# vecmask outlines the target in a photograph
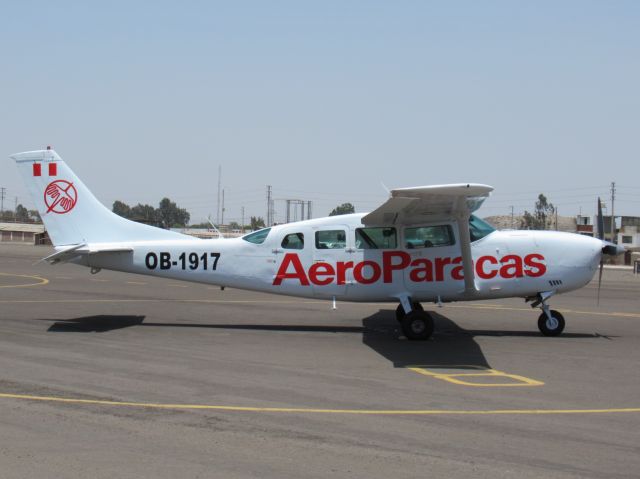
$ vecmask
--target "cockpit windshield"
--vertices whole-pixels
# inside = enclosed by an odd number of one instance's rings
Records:
[[[242,239],[248,242],[256,244],[263,244],[266,239],[271,229],[272,228],[265,228],[249,234],[242,237]]]
[[[470,238],[471,242],[477,241],[495,231],[497,231],[490,224],[472,214],[469,220]]]

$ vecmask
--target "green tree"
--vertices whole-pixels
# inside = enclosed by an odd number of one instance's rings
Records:
[[[115,214],[116,214],[125,218],[131,218],[131,210],[130,206],[125,203],[118,200],[117,200],[113,203],[112,210]]]
[[[265,223],[263,218],[262,217],[258,217],[252,216],[250,219],[250,223],[252,231],[253,230],[257,230],[265,227]]]
[[[190,219],[190,215],[186,209],[179,208],[176,203],[165,197],[160,202],[158,210],[158,217],[163,227],[168,228],[175,226],[186,226]]]
[[[233,221],[229,223],[229,229],[233,230],[237,230],[241,229],[241,227],[239,223],[235,221]]]
[[[353,205],[350,203],[343,203],[335,208],[330,212],[329,216],[333,216],[340,215],[355,213],[355,209]]]
[[[544,230],[549,229],[553,221],[555,210],[554,205],[548,201],[544,194],[540,194],[535,204],[535,209],[533,213],[525,210],[521,223],[521,228],[531,230]]]
[[[157,214],[157,210],[153,206],[146,204],[142,204],[140,203],[135,206],[131,208],[130,217],[132,220],[149,224],[155,225],[158,223]]]
[[[23,222],[24,222],[28,221],[29,217],[29,211],[22,204],[18,204],[16,207],[15,212],[15,217],[16,221]]]

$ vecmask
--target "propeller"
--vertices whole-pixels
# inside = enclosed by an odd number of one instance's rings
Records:
[[[597,208],[597,216],[598,238],[602,241],[604,241],[604,220],[602,212],[602,205],[600,197],[598,197]],[[603,272],[604,260],[604,249],[606,246],[603,249],[600,260],[599,268],[599,272],[597,294],[597,305],[599,306],[601,286]]]

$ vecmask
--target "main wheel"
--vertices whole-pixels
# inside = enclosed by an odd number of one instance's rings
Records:
[[[430,337],[434,330],[434,323],[432,317],[428,312],[422,311],[416,309],[407,315],[404,316],[401,321],[402,330],[406,338],[410,340],[426,340]]]
[[[550,311],[551,319],[543,312],[539,317],[538,322],[538,326],[541,333],[546,336],[557,336],[561,334],[565,326],[565,322],[564,318],[562,314],[555,310]]]
[[[402,305],[403,304],[399,304],[396,310],[396,319],[401,322],[405,315],[404,309]],[[414,302],[413,304],[412,302],[412,310],[423,311],[423,309],[422,305],[418,302]]]

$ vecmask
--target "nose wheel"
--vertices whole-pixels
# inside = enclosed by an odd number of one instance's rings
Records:
[[[565,322],[564,318],[562,314],[555,310],[549,310],[548,312],[544,312],[539,316],[538,323],[538,327],[541,333],[546,336],[557,336],[561,334],[565,327]]]
[[[561,334],[565,327],[565,321],[562,314],[556,310],[551,310],[546,301],[555,294],[555,291],[541,292],[536,296],[525,298],[526,302],[531,302],[531,308],[540,307],[542,313],[538,319],[538,327],[541,333],[545,336],[557,336]]]

